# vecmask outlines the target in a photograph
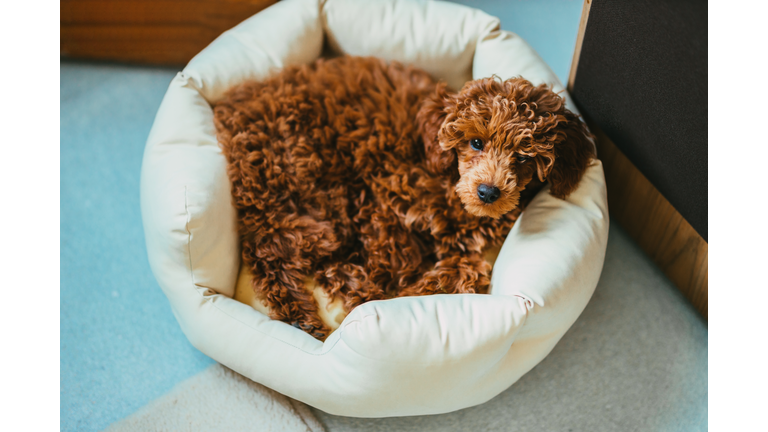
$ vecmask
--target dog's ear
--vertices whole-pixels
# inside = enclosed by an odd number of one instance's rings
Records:
[[[424,145],[427,169],[436,174],[441,175],[450,174],[458,177],[457,160],[455,149],[441,147],[439,135],[446,120],[453,115],[454,108],[456,101],[456,95],[452,94],[447,91],[445,83],[441,82],[437,86],[436,91],[425,99],[417,115],[417,120]]]
[[[566,109],[563,115],[565,121],[558,121],[556,129],[556,143],[554,147],[554,163],[545,165],[541,160],[537,165],[539,178],[548,180],[551,186],[550,191],[551,195],[563,199],[572,193],[576,188],[591,160],[595,157],[594,146],[590,138],[591,136],[583,122],[577,115]]]

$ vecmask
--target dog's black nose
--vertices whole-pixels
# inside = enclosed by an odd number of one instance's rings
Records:
[[[483,202],[488,203],[492,203],[496,201],[500,195],[500,191],[497,187],[484,184],[480,184],[477,189],[478,196]]]

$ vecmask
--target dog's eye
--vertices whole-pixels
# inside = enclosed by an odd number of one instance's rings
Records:
[[[479,139],[475,138],[470,140],[470,146],[474,149],[479,151],[483,149],[484,145],[483,141]]]
[[[519,155],[516,158],[516,160],[520,163],[524,163],[530,159],[530,157],[529,156]]]

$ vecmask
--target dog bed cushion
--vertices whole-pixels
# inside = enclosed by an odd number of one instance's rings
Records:
[[[577,190],[566,200],[555,199],[544,190],[536,196],[507,237],[494,266],[490,295],[466,294],[401,298],[367,303],[355,308],[324,343],[289,325],[273,320],[251,307],[233,299],[240,265],[239,243],[225,159],[216,140],[211,103],[219,100],[227,89],[247,79],[262,79],[283,67],[310,62],[324,54],[370,55],[416,65],[458,89],[467,80],[495,75],[505,78],[520,75],[536,83],[547,83],[563,90],[555,75],[522,39],[499,28],[499,20],[480,11],[450,3],[405,1],[359,2],[352,0],[285,0],[268,8],[221,35],[173,79],[158,112],[146,145],[141,178],[141,206],[150,265],[184,333],[193,345],[213,359],[263,385],[332,414],[361,417],[381,417],[444,413],[482,403],[503,391],[544,358],[581,313],[593,293],[602,269],[608,233],[608,218],[603,170],[598,160],[590,166]]]

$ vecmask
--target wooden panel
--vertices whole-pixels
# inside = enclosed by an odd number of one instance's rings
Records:
[[[699,0],[594,1],[589,8],[573,82],[570,87],[571,95],[581,111],[592,119],[706,241],[708,233],[708,189],[707,16],[707,3]]]
[[[274,0],[61,0],[60,52],[62,57],[107,60],[163,65],[183,65],[223,32],[275,2]]]
[[[704,318],[708,319],[708,244],[637,168],[602,131],[595,123],[585,116],[585,120],[596,137],[598,156],[602,160],[606,177],[609,209],[613,223],[618,222],[691,302]],[[572,93],[578,68],[584,35],[589,18],[592,0],[585,0],[567,89]]]
[[[603,161],[606,178],[609,208],[612,220],[619,223],[692,303],[706,320],[708,316],[708,244],[674,208],[596,125],[588,121],[589,126],[595,135],[599,158]]]
[[[584,0],[576,43],[568,80],[567,87],[569,91],[573,88],[573,84],[575,80],[579,60],[586,27],[592,2],[592,0]]]

